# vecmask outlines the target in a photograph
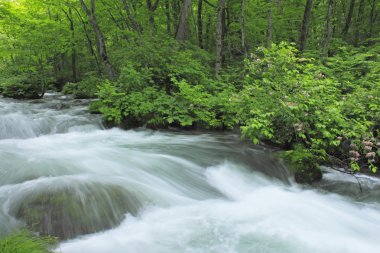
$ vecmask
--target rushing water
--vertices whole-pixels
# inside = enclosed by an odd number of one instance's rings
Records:
[[[24,224],[25,213],[30,209],[38,207],[35,211],[44,213],[49,229],[73,239],[65,240],[59,245],[59,251],[65,253],[209,253],[332,252],[379,252],[380,246],[379,235],[380,227],[379,180],[372,178],[361,178],[365,194],[360,192],[354,178],[330,171],[320,185],[324,190],[307,189],[293,184],[286,169],[271,157],[268,150],[240,141],[237,135],[226,133],[157,132],[145,130],[124,131],[119,129],[104,130],[98,117],[87,113],[84,105],[64,97],[52,94],[38,103],[20,102],[0,98],[0,228],[3,235]],[[66,223],[70,223],[64,211],[58,211],[50,196],[58,196],[70,205],[78,205],[79,209],[67,208],[68,212],[75,209],[87,229],[67,233]],[[344,182],[339,188],[332,186],[335,182]],[[87,234],[78,237],[76,233]],[[54,219],[62,219],[61,224]],[[343,195],[327,192],[334,191]],[[70,204],[70,199],[76,199]]]

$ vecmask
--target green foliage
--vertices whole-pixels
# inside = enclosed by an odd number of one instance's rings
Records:
[[[65,94],[73,94],[75,98],[92,98],[96,97],[97,87],[103,80],[95,76],[90,76],[79,82],[75,83],[71,83],[71,82],[66,83],[62,91]]]
[[[53,252],[52,249],[55,243],[55,239],[48,237],[38,237],[26,231],[23,231],[10,235],[0,240],[0,253],[46,253]]]
[[[0,90],[3,96],[18,99],[32,99],[39,98],[43,95],[45,88],[44,80],[42,80],[35,75],[29,75],[24,74],[20,75],[17,75],[0,79]]]
[[[282,157],[288,162],[295,175],[295,180],[299,183],[312,183],[318,181],[322,178],[322,173],[319,167],[319,163],[324,159],[323,155],[323,151],[312,150],[304,148],[302,145],[296,145],[293,150],[287,151],[282,153]]]
[[[371,128],[379,118],[378,99],[378,83],[366,82],[362,85],[357,84],[348,94],[340,80],[328,74],[332,70],[318,64],[314,59],[297,57],[296,48],[284,43],[267,48],[259,48],[247,62],[247,70],[246,83],[239,95],[239,114],[243,122],[242,131],[243,135],[251,139],[256,143],[260,140],[268,141],[284,147],[291,148],[297,144],[301,144],[312,151],[324,150],[328,153],[333,153],[338,150],[342,140],[361,140],[372,137]]]
[[[164,90],[156,86],[148,87],[136,91],[124,92],[119,90],[125,86],[112,83],[106,82],[99,87],[98,95],[101,100],[102,105],[100,110],[108,121],[114,122],[117,124],[123,122],[130,126],[141,125],[146,125],[152,127],[178,126],[185,127],[222,128],[230,128],[234,126],[235,122],[232,113],[228,107],[229,101],[228,99],[231,94],[228,89],[215,95],[208,92],[204,86],[200,85],[190,85],[184,80],[180,81],[172,80],[176,90],[173,94],[169,94]]]

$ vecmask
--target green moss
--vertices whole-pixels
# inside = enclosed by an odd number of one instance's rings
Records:
[[[56,240],[51,237],[39,237],[29,232],[25,231],[22,231],[17,233],[10,235],[0,240],[0,253],[48,253],[53,252],[52,249],[54,247]]]

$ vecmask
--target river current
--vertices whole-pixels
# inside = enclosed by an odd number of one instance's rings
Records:
[[[47,231],[56,230],[67,237],[58,245],[57,252],[70,253],[300,253],[308,252],[323,253],[353,252],[378,253],[380,248],[380,183],[378,179],[365,176],[361,178],[362,192],[357,185],[357,179],[329,171],[320,187],[310,188],[294,184],[286,168],[272,157],[269,149],[242,141],[238,134],[170,131],[104,129],[99,116],[87,113],[86,101],[75,101],[59,94],[49,94],[41,101],[18,101],[0,98],[0,236],[4,236],[17,228],[25,226],[28,210],[35,208],[34,218],[43,213],[45,220],[49,218]],[[77,199],[82,207],[78,209],[79,220],[85,220],[81,228],[65,227],[67,217],[64,211],[58,212],[56,206],[45,198],[61,192],[65,202],[69,198]]]

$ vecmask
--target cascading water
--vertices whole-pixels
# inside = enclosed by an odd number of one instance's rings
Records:
[[[380,248],[379,236],[380,226],[380,183],[377,179],[363,176],[360,180],[363,188],[361,193],[355,178],[330,171],[318,186],[321,190],[302,188],[292,183],[286,169],[273,159],[263,147],[255,147],[241,141],[237,135],[226,133],[156,132],[145,130],[125,131],[118,129],[103,130],[98,116],[88,114],[84,105],[59,95],[51,95],[37,103],[0,99],[0,237],[23,225],[42,234],[52,234],[62,238],[58,251],[66,253],[160,253],[183,252],[187,253],[310,252],[378,252]]]

